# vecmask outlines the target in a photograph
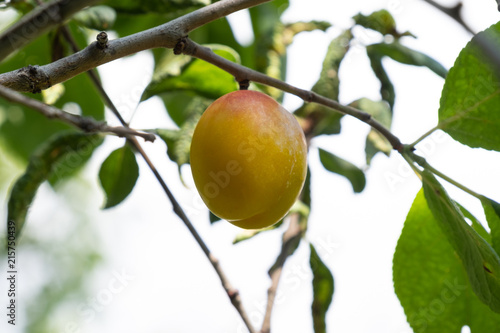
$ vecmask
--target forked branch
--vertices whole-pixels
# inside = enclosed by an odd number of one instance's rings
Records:
[[[83,131],[91,133],[93,132],[112,133],[120,137],[135,136],[141,137],[146,141],[154,142],[155,136],[150,133],[139,132],[133,129],[127,127],[117,126],[115,127],[106,125],[107,122],[97,121],[90,117],[84,117],[66,112],[55,107],[25,96],[4,86],[0,85],[0,96],[11,102],[26,106],[40,113],[49,119],[57,119],[78,128]]]

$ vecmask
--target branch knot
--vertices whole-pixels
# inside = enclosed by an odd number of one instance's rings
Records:
[[[97,47],[102,50],[106,48],[107,48],[108,38],[108,36],[106,32],[100,32],[96,37],[97,43]]]
[[[40,67],[36,65],[35,66],[29,65],[25,67],[18,70],[18,74],[19,78],[27,82],[27,84],[30,88],[30,92],[35,93],[39,93],[43,90],[51,86],[49,78],[45,73]]]
[[[173,51],[175,55],[179,55],[183,53],[186,47],[187,43],[187,36],[184,36],[179,39],[174,48]]]

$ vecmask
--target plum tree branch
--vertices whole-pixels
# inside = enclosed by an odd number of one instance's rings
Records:
[[[0,85],[4,85],[21,92],[31,92],[35,93],[48,88],[55,84],[66,81],[77,75],[114,60],[152,48],[174,48],[177,43],[191,31],[203,25],[234,12],[266,2],[271,0],[226,0],[219,1],[161,25],[129,36],[109,41],[104,49],[99,47],[99,43],[95,42],[79,52],[46,65],[33,67],[30,73],[25,68],[6,73],[0,74]]]
[[[230,61],[214,53],[210,48],[202,46],[196,43],[188,38],[184,38],[182,42],[183,48],[178,52],[204,60],[220,68],[233,75],[238,82],[245,81],[252,81],[267,85],[295,95],[307,102],[312,102],[326,106],[338,112],[352,116],[364,122],[382,134],[390,143],[395,150],[401,151],[403,145],[399,139],[388,129],[380,123],[369,114],[363,111],[350,106],[343,105],[336,101],[325,97],[310,91],[298,88],[280,80],[273,78],[254,70]]]
[[[55,0],[41,5],[18,21],[0,35],[0,61],[16,50],[26,45],[31,41],[42,35],[54,27],[60,24],[82,9],[97,3],[102,0]]]
[[[119,126],[115,127],[109,126],[104,122],[97,121],[90,117],[84,117],[72,114],[23,95],[6,87],[0,85],[0,96],[11,102],[26,106],[40,113],[49,119],[57,119],[80,129],[85,132],[95,132],[112,133],[121,137],[132,136],[138,136],[143,138],[144,140],[153,142],[155,140],[155,136],[149,133],[139,132],[133,129],[126,127]]]
[[[0,75],[0,84],[15,90],[25,92],[38,92],[49,87],[54,84],[65,81],[79,74],[119,58],[148,49],[162,47],[173,48],[177,53],[181,52],[202,59],[215,65],[232,74],[239,81],[248,80],[265,84],[295,95],[307,102],[313,102],[324,105],[337,111],[355,117],[371,126],[388,139],[394,149],[400,150],[402,145],[399,139],[386,128],[367,113],[349,106],[342,105],[336,101],[321,96],[313,92],[298,88],[281,81],[227,60],[217,55],[207,48],[197,44],[186,37],[188,32],[202,25],[235,11],[269,1],[270,0],[224,0],[205,7],[157,27],[115,40],[108,41],[104,47],[97,41],[79,52],[46,65],[40,66],[33,66],[6,73]]]

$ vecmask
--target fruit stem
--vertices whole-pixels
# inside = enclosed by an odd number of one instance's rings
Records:
[[[481,200],[485,197],[481,195],[458,182],[431,166],[424,158],[415,154],[412,154],[411,159],[424,168],[430,171],[439,177],[458,188],[467,193]]]
[[[243,79],[245,80],[242,80],[238,82],[239,84],[239,89],[242,90],[248,90],[250,83],[251,82],[247,79]]]

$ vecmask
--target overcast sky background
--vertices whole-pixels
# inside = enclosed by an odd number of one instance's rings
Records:
[[[30,212],[30,226],[32,234],[49,239],[64,234],[64,226],[71,223],[75,210],[90,219],[97,230],[105,260],[89,283],[90,297],[103,296],[117,274],[128,276],[119,291],[90,315],[82,316],[78,309],[92,309],[88,300],[76,301],[56,316],[61,325],[75,324],[82,332],[246,332],[240,319],[221,287],[218,277],[181,221],[172,213],[170,204],[144,163],[139,160],[141,174],[135,189],[122,205],[106,211],[98,210],[104,199],[96,181],[100,164],[112,150],[123,144],[121,139],[111,138],[98,150],[84,177],[91,183],[75,180],[62,187],[62,196],[54,194],[48,186],[43,185]],[[324,170],[318,161],[317,148],[321,147],[361,166],[365,166],[364,141],[369,128],[358,120],[344,117],[342,136],[315,138],[310,153],[313,204],[307,239],[313,243],[335,277],[335,294],[327,318],[328,332],[364,333],[368,332],[411,333],[392,285],[392,257],[406,215],[421,185],[399,155],[377,155],[367,173],[367,185],[364,193],[355,195],[348,181]],[[404,44],[429,54],[449,69],[471,36],[452,20],[420,0],[350,1],[310,0],[291,0],[291,7],[283,14],[286,21],[327,20],[335,26],[327,32],[300,33],[289,50],[288,82],[301,88],[310,89],[318,77],[328,44],[341,30],[351,25],[351,17],[359,12],[366,14],[382,8],[388,9],[396,19],[399,31],[411,31],[418,39],[404,38]],[[207,212],[196,193],[188,166],[181,170],[188,189],[180,183],[176,165],[165,156],[165,145],[159,141],[144,145],[179,201],[241,295],[245,306],[255,326],[260,328],[270,281],[266,273],[280,251],[282,234],[286,226],[237,245],[230,244],[241,230],[225,222],[209,225]],[[437,123],[437,112],[443,80],[428,70],[403,65],[387,60],[385,64],[397,92],[393,132],[405,143],[412,142]],[[433,166],[472,189],[500,201],[499,154],[466,147],[455,142],[445,134],[437,132],[419,145],[419,151]],[[304,242],[285,266],[273,314],[272,328],[274,332],[312,332],[310,309],[312,298],[308,245]],[[143,53],[102,66],[101,71],[106,89],[114,101],[130,116],[143,89],[151,77],[153,62],[149,53]],[[361,47],[354,44],[342,66],[340,102],[347,103],[361,97],[379,99],[379,84],[369,68],[369,62]],[[465,0],[464,19],[477,32],[500,20],[494,0]],[[131,124],[133,128],[173,127],[159,100],[153,98],[139,106]],[[478,201],[451,187],[447,187],[453,197],[482,219],[483,215]],[[26,260],[21,270],[19,291],[29,293],[33,269]],[[243,41],[251,38],[244,14],[230,17]],[[299,98],[287,95],[283,105],[291,111],[302,104]],[[368,44],[377,40],[376,34],[363,34],[357,30],[360,43]],[[75,189],[88,189],[93,195],[74,197]],[[125,69],[134,78],[125,82],[119,75]],[[444,5],[454,5],[456,1],[440,1]],[[19,325],[15,331],[9,326],[7,332],[21,332]]]

